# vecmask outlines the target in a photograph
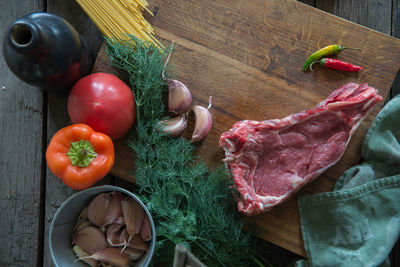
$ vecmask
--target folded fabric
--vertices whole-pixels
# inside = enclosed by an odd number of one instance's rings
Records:
[[[339,178],[332,192],[302,196],[298,198],[302,235],[308,260],[297,261],[296,266],[349,266],[353,267],[362,266],[390,266],[388,255],[399,237],[400,227],[400,97],[396,97],[390,101],[376,117],[366,135],[362,149],[362,160],[360,164],[349,169]]]

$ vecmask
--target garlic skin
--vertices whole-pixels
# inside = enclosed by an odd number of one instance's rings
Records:
[[[144,250],[139,250],[132,248],[128,247],[126,248],[125,248],[124,252],[128,255],[129,259],[133,261],[136,261],[141,258],[141,257],[144,253]]]
[[[127,255],[119,249],[117,248],[105,248],[105,249],[98,251],[87,257],[82,257],[78,259],[84,260],[82,259],[94,259],[111,265],[117,267],[128,267],[129,265],[129,259]]]
[[[111,196],[112,197],[110,193],[102,193],[98,195],[89,203],[87,211],[88,219],[95,225],[102,228],[105,224],[106,217],[111,200]]]
[[[211,103],[208,108],[203,107],[197,105],[193,107],[193,111],[195,116],[195,122],[194,131],[192,135],[191,142],[192,143],[198,142],[199,141],[205,138],[208,134],[212,127],[212,116],[209,110]]]
[[[79,220],[84,219],[88,219],[88,207],[85,207],[81,212],[78,218]]]
[[[122,216],[122,205],[121,207],[122,194],[118,192],[113,192],[109,193],[103,193],[96,196],[89,204],[87,208],[87,216],[91,223],[99,227],[103,232],[106,226],[111,224],[115,222],[124,222],[120,219]]]
[[[107,227],[106,234],[108,244],[113,247],[114,246],[121,246],[119,240],[121,232],[122,225],[118,224],[112,224]],[[123,243],[122,245],[124,245]]]
[[[140,204],[135,200],[132,198],[125,198],[125,199],[121,201],[123,214],[126,226],[126,229],[130,237],[140,232],[140,230],[144,215],[144,211]]]
[[[136,235],[130,237],[129,244],[128,242],[127,247],[133,248],[139,250],[148,250],[148,245],[140,236],[136,234]]]
[[[190,92],[186,86],[181,82],[176,80],[171,79],[167,79],[169,91],[168,103],[169,111],[178,114],[182,114],[187,112],[190,110],[192,103],[192,96]]]
[[[128,236],[127,231],[125,227],[121,232],[119,238],[119,243],[122,244],[127,245],[129,237],[129,234]]]
[[[105,239],[104,235],[97,227],[93,226],[88,226],[76,232],[73,236],[73,244],[77,245],[83,250],[90,254],[92,254],[107,247],[106,239]]]
[[[147,215],[145,215],[141,226],[140,233],[140,237],[145,241],[150,241],[152,238],[152,231],[150,221]]]
[[[99,266],[99,262],[97,260],[89,258],[81,258],[84,257],[90,256],[89,254],[77,245],[76,244],[73,248],[73,250],[78,257],[83,259],[80,259],[92,267],[97,267]]]
[[[105,218],[105,222],[104,226],[107,225],[114,223],[118,218],[122,216],[122,205],[121,207],[122,194],[119,192],[112,192],[111,194],[111,198],[107,211]]]
[[[137,234],[130,236],[127,231],[125,227],[121,232],[119,239],[119,241],[120,243],[125,245],[124,250],[126,249],[125,247],[133,248],[139,250],[147,250],[149,247],[147,243]]]
[[[174,137],[179,136],[185,129],[187,125],[188,120],[186,114],[182,114],[172,118],[160,121],[159,124],[160,129],[165,133],[167,133],[169,136]]]
[[[92,226],[92,223],[87,219],[82,219],[80,220],[76,223],[76,224],[74,228],[74,231],[77,232],[84,228],[88,226]]]
[[[116,219],[112,222],[115,224],[119,224],[123,226],[125,225],[124,218],[123,219],[122,214],[120,217],[114,218]],[[122,210],[122,207],[121,208]]]

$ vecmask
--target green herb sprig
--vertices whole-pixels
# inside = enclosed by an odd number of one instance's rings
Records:
[[[251,266],[255,264],[262,266],[258,261],[254,260],[260,246],[255,245],[255,239],[248,233],[243,231],[243,225],[234,206],[233,194],[230,180],[222,167],[212,170],[194,155],[195,147],[190,142],[183,138],[171,138],[156,130],[158,122],[165,117],[165,107],[162,98],[168,89],[162,75],[166,54],[152,44],[144,43],[131,35],[129,41],[107,39],[106,51],[113,65],[127,73],[137,106],[137,119],[134,130],[128,142],[129,147],[134,151],[136,168],[134,174],[138,184],[140,196],[152,214],[156,224],[157,240],[155,262],[167,267],[172,265],[175,244],[183,243],[190,248],[193,254],[206,264],[210,266]]]

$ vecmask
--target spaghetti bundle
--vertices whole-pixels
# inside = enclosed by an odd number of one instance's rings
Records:
[[[162,45],[154,36],[154,31],[151,25],[143,16],[142,11],[144,10],[153,15],[151,11],[147,8],[148,4],[146,0],[75,0],[96,25],[103,35],[109,38],[126,39],[128,38],[127,34],[133,35],[140,39],[154,44],[161,47]]]

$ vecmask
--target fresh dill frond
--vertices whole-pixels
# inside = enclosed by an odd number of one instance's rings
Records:
[[[151,213],[156,224],[157,242],[154,262],[163,264],[172,265],[175,245],[179,243],[185,244],[201,261],[210,266],[250,266],[254,265],[252,258],[257,252],[255,240],[250,234],[243,231],[243,225],[234,206],[233,194],[230,180],[222,167],[213,170],[194,155],[195,147],[187,140],[183,138],[171,138],[156,130],[157,123],[165,116],[166,110],[163,102],[163,98],[167,90],[167,85],[162,77],[163,67],[166,55],[152,44],[144,43],[131,35],[129,40],[114,40],[108,39],[106,50],[112,65],[126,72],[137,103],[137,118],[133,133],[129,139],[128,144],[134,153],[136,166],[135,175],[139,189],[139,194]]]

